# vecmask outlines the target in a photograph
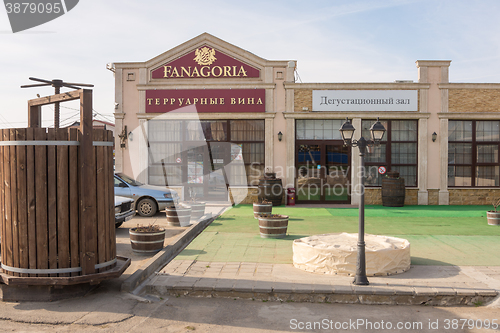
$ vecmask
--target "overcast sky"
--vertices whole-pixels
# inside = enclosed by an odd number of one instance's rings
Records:
[[[27,99],[53,94],[53,87],[21,89],[21,85],[33,83],[27,77],[34,77],[94,84],[94,110],[113,121],[114,101],[114,75],[106,69],[106,64],[112,62],[146,61],[188,40],[206,32],[269,60],[298,60],[297,70],[302,82],[392,82],[396,80],[417,80],[416,60],[451,60],[450,82],[500,82],[500,1],[496,0],[390,0],[386,1],[362,0],[326,0],[240,1],[218,0],[211,1],[109,0],[81,0],[73,10],[52,21],[24,32],[12,34],[5,8],[0,10],[0,128],[27,127]],[[75,104],[61,104],[61,126],[79,119]],[[48,127],[53,125],[53,113],[50,107],[43,107],[44,126]]]

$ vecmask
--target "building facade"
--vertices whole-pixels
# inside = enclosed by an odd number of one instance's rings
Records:
[[[378,118],[388,130],[381,145],[370,149],[365,158],[366,170],[366,204],[381,204],[381,180],[385,171],[396,170],[406,181],[406,204],[433,205],[466,204],[490,204],[500,193],[500,163],[498,155],[500,144],[500,84],[449,83],[450,61],[417,61],[418,82],[400,81],[389,83],[295,83],[296,60],[269,61],[206,33],[147,61],[136,63],[115,63],[115,103],[116,147],[116,170],[130,175],[144,183],[169,186],[178,190],[185,199],[194,195],[215,200],[229,200],[228,196],[240,198],[238,202],[251,203],[256,199],[258,181],[265,170],[275,172],[286,188],[295,187],[298,203],[359,203],[359,173],[360,160],[358,148],[344,147],[338,130],[347,117],[351,119],[356,130],[355,137],[368,137],[371,124]]]

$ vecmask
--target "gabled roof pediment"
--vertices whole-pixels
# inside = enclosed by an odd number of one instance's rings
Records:
[[[189,53],[193,52],[194,55],[195,50],[205,46],[216,49],[216,51],[220,52],[228,56],[254,67],[261,68],[265,66],[268,61],[249,52],[241,48],[220,39],[207,33],[204,33],[196,37],[153,58],[146,62],[147,67],[151,69],[153,67],[161,66],[163,62],[173,61],[178,58],[185,56]]]

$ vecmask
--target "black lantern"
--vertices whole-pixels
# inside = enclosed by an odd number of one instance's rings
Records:
[[[283,136],[283,135],[281,131],[278,133],[278,139],[281,143]]]
[[[345,122],[344,122],[339,130],[341,132],[342,138],[346,146],[351,144],[355,129],[352,124],[347,117]]]
[[[372,140],[376,143],[380,143],[386,131],[385,127],[382,124],[379,120],[379,118],[377,118],[377,121],[372,125],[370,129]]]

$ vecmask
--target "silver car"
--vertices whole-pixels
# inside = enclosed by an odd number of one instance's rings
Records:
[[[145,185],[122,173],[116,173],[114,176],[114,183],[115,195],[117,195],[133,199],[135,203],[135,208],[140,216],[149,217],[154,215],[159,211],[163,210],[168,207],[172,207],[179,201],[179,197],[176,191],[161,186]]]
[[[119,196],[115,196],[115,227],[117,228],[121,226],[125,222],[133,218],[136,213],[134,209],[134,201],[129,198]]]

